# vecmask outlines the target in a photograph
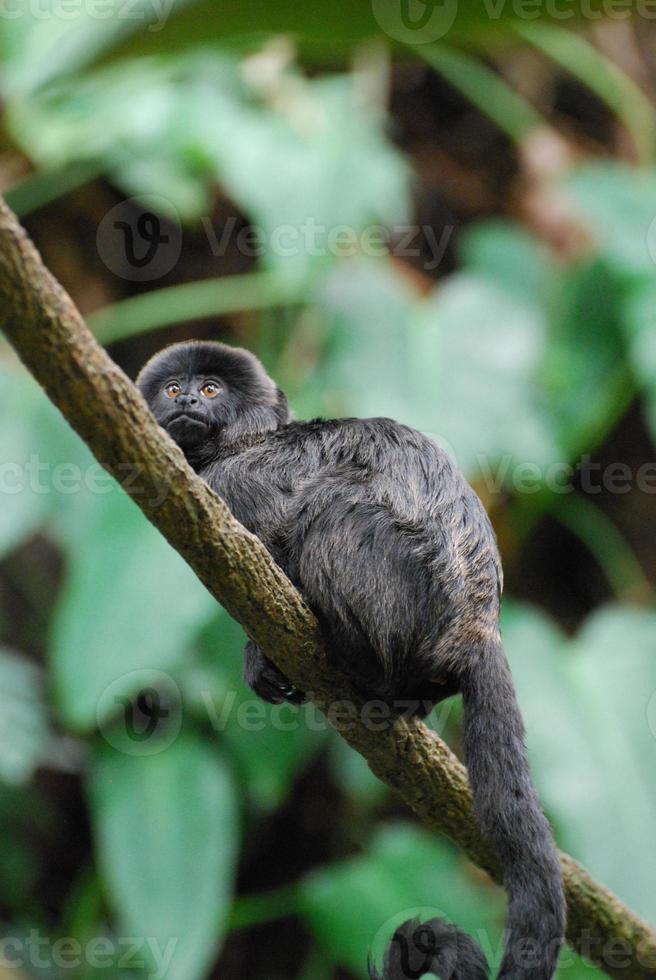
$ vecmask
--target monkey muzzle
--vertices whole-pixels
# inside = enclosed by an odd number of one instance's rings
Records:
[[[180,445],[194,445],[206,439],[208,430],[210,426],[209,421],[198,413],[190,412],[182,412],[175,415],[167,421],[165,427],[173,439]]]

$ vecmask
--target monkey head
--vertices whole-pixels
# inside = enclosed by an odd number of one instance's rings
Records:
[[[290,419],[287,400],[255,356],[243,349],[230,347],[221,343],[193,341],[174,344],[162,350],[148,361],[137,378],[137,385],[159,423],[188,455],[201,451],[240,443],[275,430]]]

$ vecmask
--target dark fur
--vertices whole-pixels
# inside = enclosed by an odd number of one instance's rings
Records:
[[[258,535],[307,600],[321,622],[333,656],[365,695],[394,704],[414,702],[414,714],[423,715],[442,698],[461,691],[465,709],[465,750],[478,818],[484,833],[494,842],[502,864],[509,902],[506,952],[499,976],[506,980],[549,980],[555,968],[564,930],[565,909],[559,861],[530,776],[524,745],[524,728],[498,629],[501,570],[494,534],[480,501],[446,454],[420,433],[387,418],[291,421],[285,397],[251,353],[212,343],[175,344],[156,355],[143,369],[137,383],[159,422],[183,448],[192,466],[222,498],[245,526]],[[407,923],[396,935],[386,959],[382,980],[406,980],[433,972],[446,980],[481,980],[488,970],[479,947],[456,929],[436,920],[428,924]],[[255,691],[270,702],[303,698],[253,644],[247,645],[244,676]],[[399,943],[409,945],[420,935],[418,967],[400,958]],[[222,385],[220,396],[208,401],[198,390],[208,377]],[[173,379],[182,386],[182,401],[168,398],[162,389]]]
[[[407,921],[395,931],[391,943],[385,956],[382,975],[378,974],[371,963],[369,967],[371,980],[417,980],[428,973],[435,974],[443,980],[487,980],[489,970],[487,962],[479,946],[466,934],[442,920],[434,919],[422,924],[416,919]]]

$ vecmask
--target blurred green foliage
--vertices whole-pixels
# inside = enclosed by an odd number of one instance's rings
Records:
[[[603,446],[633,402],[639,403],[652,447],[656,439],[655,178],[650,152],[655,118],[646,97],[627,111],[632,80],[563,29],[488,21],[475,4],[468,6],[445,40],[402,56],[429,63],[518,142],[551,123],[489,65],[500,41],[516,43],[518,33],[559,62],[576,53],[579,76],[634,137],[643,168],[616,161],[567,168],[550,189],[587,244],[564,261],[529,224],[505,217],[474,221],[459,242],[457,270],[419,289],[386,247],[366,255],[362,235],[413,223],[412,161],[392,135],[384,105],[388,59],[370,8],[317,6],[188,3],[177,3],[164,29],[151,32],[138,20],[50,17],[23,16],[4,23],[2,147],[29,162],[32,171],[10,189],[9,200],[39,228],[40,209],[101,176],[124,195],[157,194],[168,203],[163,215],[195,230],[222,193],[261,234],[265,248],[249,273],[226,277],[216,257],[212,279],[168,283],[169,289],[117,292],[121,301],[90,318],[102,339],[138,342],[170,323],[261,310],[246,335],[286,389],[298,414],[388,414],[432,434],[448,447],[500,517],[504,555],[510,564],[544,520],[560,520],[600,562],[616,601],[593,610],[573,637],[547,611],[509,597],[504,612],[505,637],[525,716],[535,777],[560,843],[644,916],[656,921],[656,861],[650,847],[656,820],[656,617],[651,590],[631,549],[594,496],[562,492],[545,474]],[[86,451],[3,347],[0,351],[0,555],[7,586],[0,627],[13,643],[0,647],[0,897],[5,936],[69,936],[81,944],[102,936],[113,951],[112,976],[156,975],[175,980],[207,978],[229,936],[293,916],[307,949],[300,980],[334,976],[338,965],[364,977],[367,950],[380,944],[403,912],[437,909],[471,930],[498,962],[504,899],[453,850],[396,813],[386,791],[316,716],[254,704],[239,677],[243,635]],[[334,845],[326,858],[299,865],[290,853],[288,877],[250,868],[271,820],[280,833],[299,785],[320,762],[325,768],[326,815]],[[52,844],[84,833],[52,799],[38,774],[45,771],[76,780],[93,841],[72,846],[63,897],[51,901],[30,842]],[[308,221],[322,229],[314,244],[286,254],[271,244],[282,225],[301,242]],[[101,966],[45,968],[26,962],[34,976],[106,976]],[[146,732],[155,706],[166,713],[153,742],[124,736],[129,719]],[[151,944],[122,963],[120,937],[141,936]],[[575,979],[595,971],[568,952],[561,976]],[[458,740],[458,708],[451,704],[435,724]],[[37,542],[58,556],[59,570],[41,566]],[[454,45],[467,34],[489,60]],[[342,225],[349,239],[332,248],[329,232]],[[144,1],[132,7],[152,19],[153,7]],[[310,62],[296,61],[290,35]],[[11,613],[15,594],[25,609]],[[248,884],[236,886],[240,866]]]

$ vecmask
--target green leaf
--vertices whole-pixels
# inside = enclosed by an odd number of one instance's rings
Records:
[[[577,638],[579,655],[574,665],[573,675],[580,704],[592,735],[590,743],[596,757],[595,771],[600,784],[598,797],[600,804],[591,827],[589,801],[586,821],[582,813],[568,825],[565,846],[571,838],[573,851],[591,871],[618,893],[641,914],[653,921],[656,917],[656,897],[653,886],[656,874],[656,856],[651,850],[635,852],[625,861],[626,854],[613,843],[621,839],[635,841],[648,840],[656,821],[656,786],[652,777],[656,760],[656,613],[627,606],[610,606],[592,615]],[[620,657],[622,682],[617,681],[618,653]]]
[[[95,753],[90,780],[91,802],[100,863],[118,919],[122,935],[146,940],[143,955],[171,957],[170,966],[160,974],[163,980],[202,980],[216,956],[225,928],[233,886],[238,839],[236,791],[226,766],[208,746],[189,733],[159,754],[145,758],[124,756],[104,747]]]
[[[648,840],[656,819],[656,791],[651,777],[656,761],[656,613],[627,606],[611,605],[593,614],[573,641],[568,641],[545,616],[527,608],[506,604],[504,614],[504,639],[527,725],[528,745],[542,798],[557,827],[559,844],[642,915],[653,920],[656,916],[656,904],[653,883],[656,872],[656,857],[643,848],[618,848],[618,840]]]
[[[504,457],[544,464],[556,458],[557,449],[541,406],[538,378],[546,341],[546,326],[539,308],[519,299],[482,276],[463,273],[452,276],[426,300],[412,297],[387,262],[344,262],[319,298],[322,306],[334,319],[334,344],[321,380],[324,402],[331,414],[388,415],[429,433],[452,450],[462,468],[470,475]]]
[[[2,89],[5,95],[23,97],[58,78],[86,67],[107,50],[112,48],[118,40],[146,28],[155,30],[159,21],[156,6],[149,0],[132,0],[129,12],[122,0],[103,0],[102,9],[93,3],[81,5],[75,9],[73,17],[62,14],[55,0],[42,0],[38,8],[27,7],[21,10],[19,17],[6,17],[3,26],[5,32]],[[184,5],[184,0],[175,0],[179,9]]]
[[[557,270],[547,248],[536,238],[519,225],[509,220],[495,219],[478,223],[464,233],[459,245],[462,261],[469,273],[482,277],[522,302],[530,304],[543,304],[548,298]]]
[[[653,104],[643,91],[628,74],[579,33],[560,26],[526,21],[515,24],[514,29],[523,38],[550,57],[582,82],[614,111],[633,138],[641,161],[647,165],[652,159],[655,147],[655,118]]]
[[[3,369],[0,373],[0,494],[3,504],[0,508],[0,557],[17,546],[32,534],[46,526],[51,526],[77,505],[85,488],[85,477],[92,462],[92,456],[26,371]]]
[[[132,193],[145,192],[170,200],[172,212],[184,215],[201,213],[209,201],[207,185],[209,171],[192,172],[183,159],[185,143],[179,120],[187,112],[185,83],[190,67],[184,61],[134,61],[118,68],[108,68],[72,81],[62,81],[33,94],[29,100],[20,100],[8,106],[7,123],[15,139],[45,173],[56,174],[69,167],[121,172],[123,165],[134,180],[125,179]],[[134,190],[140,174],[143,182]]]
[[[69,193],[90,182],[104,173],[105,165],[103,161],[81,160],[59,167],[34,172],[15,185],[4,195],[7,203],[16,214],[22,218],[64,195]]]
[[[542,408],[539,374],[546,347],[546,323],[542,311],[536,304],[522,302],[492,283],[466,273],[454,275],[426,304],[414,340],[417,389],[421,396],[421,411],[427,427],[433,421],[454,448],[460,465],[469,473],[476,472],[489,462],[504,457],[544,466],[558,457],[558,452],[548,419]]]
[[[571,947],[567,944],[562,948],[559,960],[559,966],[556,976],[559,980],[603,980],[607,975],[604,971],[599,968],[595,967],[588,961],[577,955]]]
[[[330,235],[343,226],[357,245],[357,235],[368,223],[400,223],[408,219],[408,166],[384,134],[385,116],[362,108],[355,78],[347,75],[310,80],[286,70],[271,79],[265,93],[237,60],[218,52],[211,55],[195,52],[179,58],[137,60],[98,71],[82,79],[64,81],[10,107],[8,122],[14,138],[40,166],[52,172],[82,161],[102,162],[129,194],[161,196],[185,220],[209,214],[212,186],[218,180],[258,227],[258,237],[241,245],[248,254],[261,255],[270,268],[286,270],[294,279],[305,274],[309,265],[330,259],[337,248]],[[214,229],[217,240],[207,244],[220,252],[223,234],[236,235],[240,228]]]
[[[270,705],[257,698],[242,678],[243,650],[247,639],[241,627],[222,610],[203,633],[201,639],[201,655],[179,671],[178,678],[187,703],[201,720],[210,722],[213,731],[220,734],[222,742],[230,752],[248,794],[258,808],[267,811],[279,806],[289,794],[294,780],[326,741],[328,725],[312,706]]]
[[[440,38],[448,31],[448,37],[467,47],[499,38],[518,17],[515,4],[496,4],[492,18],[489,5],[478,3],[459,4],[451,2],[438,4],[431,10],[437,25],[433,29],[432,18],[425,31],[408,29],[403,22],[404,8],[400,8],[398,0],[377,0],[372,4],[352,4],[345,9],[325,0],[301,6],[291,0],[279,0],[275,5],[249,0],[222,0],[221,16],[217,18],[214,0],[200,0],[192,6],[180,7],[176,3],[166,29],[155,32],[144,32],[120,44],[116,53],[117,57],[135,53],[178,50],[201,43],[233,44],[250,49],[268,37],[286,35],[297,41],[306,55],[314,57],[322,67],[350,57],[354,45],[381,38],[387,43],[402,42],[414,47],[436,39],[435,30]],[[558,22],[562,19],[562,9],[545,4],[531,10],[531,16]],[[584,10],[589,19],[605,10],[603,0],[591,0]],[[576,9],[572,8],[572,20],[567,23],[576,23]],[[403,55],[407,60],[408,54],[404,46]]]
[[[571,493],[560,496],[553,504],[552,515],[583,543],[603,570],[617,599],[651,598],[653,593],[652,587],[628,541],[601,507],[596,504],[592,496],[581,493]]]
[[[180,556],[166,542],[115,484],[108,495],[96,498],[84,522],[83,534],[74,541],[69,560],[69,575],[55,615],[51,653],[57,704],[64,720],[71,726],[85,730],[105,721],[122,696],[129,697],[140,689],[143,679],[140,670],[151,669],[167,670],[182,661],[201,627],[217,609],[215,603]],[[103,696],[110,688],[114,699]]]
[[[633,388],[629,380],[621,328],[625,290],[620,278],[609,266],[608,258],[596,258],[571,267],[561,277],[553,301],[550,335],[543,370],[543,379],[547,395],[546,401],[559,442],[571,459],[586,451],[592,451],[618,421],[633,396]]]
[[[414,310],[412,296],[406,286],[387,262],[354,260],[340,263],[318,293],[317,301],[329,323],[330,348],[316,383],[323,402],[322,413],[333,415],[388,416],[407,422],[412,408],[412,379],[409,346],[411,323]]]
[[[39,485],[31,477],[30,463],[36,450],[34,435],[34,421],[40,396],[38,388],[17,374],[3,371],[0,375],[0,492],[2,499],[0,510],[0,555],[5,554],[35,531],[42,523],[49,511],[50,500],[47,493],[38,491]]]
[[[624,328],[632,370],[644,392],[644,404],[646,419],[654,439],[656,438],[656,281],[647,280],[637,283],[627,298],[623,310],[622,324]]]
[[[388,792],[387,788],[372,772],[363,756],[351,748],[342,738],[335,737],[331,739],[329,761],[333,777],[341,788],[351,804],[367,809],[379,805]]]
[[[568,647],[567,638],[547,615],[531,608],[505,600],[503,608],[503,638],[517,688],[521,707],[527,726],[527,743],[541,794],[548,810],[559,817],[558,827],[565,826],[572,815],[576,816],[597,780],[595,772],[586,765],[587,750],[585,726],[572,701],[566,651]],[[551,738],[557,740],[558,746],[546,743]],[[563,808],[572,807],[573,814]],[[560,751],[567,744],[567,752]]]
[[[249,89],[221,86],[211,70],[200,77],[189,123],[215,162],[216,174],[230,195],[260,228],[263,262],[295,279],[306,274],[309,266],[330,261],[339,252],[340,243],[335,237],[341,228],[352,254],[359,249],[359,233],[371,224],[400,224],[409,220],[409,171],[405,160],[384,135],[384,115],[365,111],[359,99],[355,79],[349,75],[307,80],[297,73],[279,71],[267,84],[267,101],[256,101],[257,81]],[[262,162],[266,160],[266,180],[263,180]],[[212,122],[208,127],[208,105]]]
[[[53,839],[56,834],[57,817],[45,794],[33,785],[12,786],[4,785],[0,794],[0,835],[3,843],[0,849],[0,900],[5,908],[5,921],[12,921],[13,925],[27,922],[35,903],[34,899],[42,873],[42,863],[33,841],[40,839]]]
[[[287,35],[300,43],[304,54],[318,59],[321,65],[347,62],[355,45],[381,38],[388,43],[403,42],[419,55],[421,46],[444,37],[468,47],[497,37],[518,20],[513,4],[500,5],[491,19],[487,5],[447,3],[434,11],[436,27],[430,22],[425,32],[405,28],[397,0],[377,0],[371,5],[351,5],[347,11],[323,0],[301,8],[291,0],[280,0],[275,4],[222,0],[220,16],[216,16],[215,0],[178,0],[160,5],[144,0],[135,0],[128,8],[119,0],[75,8],[75,16],[58,16],[42,2],[36,13],[25,7],[20,17],[6,18],[1,39],[5,68],[4,89],[12,94],[31,91],[38,86],[77,71],[101,57],[125,59],[136,54],[183,53],[194,48],[217,44],[251,52],[269,38]],[[562,12],[546,7],[532,11],[538,19],[559,21]],[[591,0],[586,10],[588,18],[604,9],[603,0]]]
[[[248,310],[265,309],[299,303],[307,297],[310,291],[310,283],[291,283],[274,272],[264,271],[240,275],[207,279],[149,291],[118,302],[102,309],[88,318],[88,323],[103,344],[109,344],[155,328],[190,320]]]
[[[48,725],[45,702],[43,673],[38,666],[15,652],[0,646],[0,778],[11,785],[22,785],[30,779],[34,771],[52,752],[54,737]]]
[[[481,60],[446,44],[424,44],[417,47],[417,53],[477,107],[482,114],[486,115],[509,137],[519,143],[528,138],[532,131],[545,127],[547,123],[537,110],[533,108],[523,95],[515,91],[502,76],[489,67]]]
[[[372,949],[378,960],[396,925],[410,916],[443,916],[480,937],[488,957],[494,961],[500,950],[501,891],[492,886],[481,888],[466,876],[463,863],[452,847],[415,827],[399,824],[387,828],[378,835],[365,855],[327,867],[308,877],[301,886],[299,902],[300,910],[317,938],[336,962],[351,969],[359,976],[364,976],[368,953]]]
[[[654,276],[656,272],[656,175],[650,170],[642,170],[615,163],[603,163],[581,167],[567,178],[564,187],[577,213],[588,228],[600,251],[606,258],[612,270],[631,279],[640,275]]]

